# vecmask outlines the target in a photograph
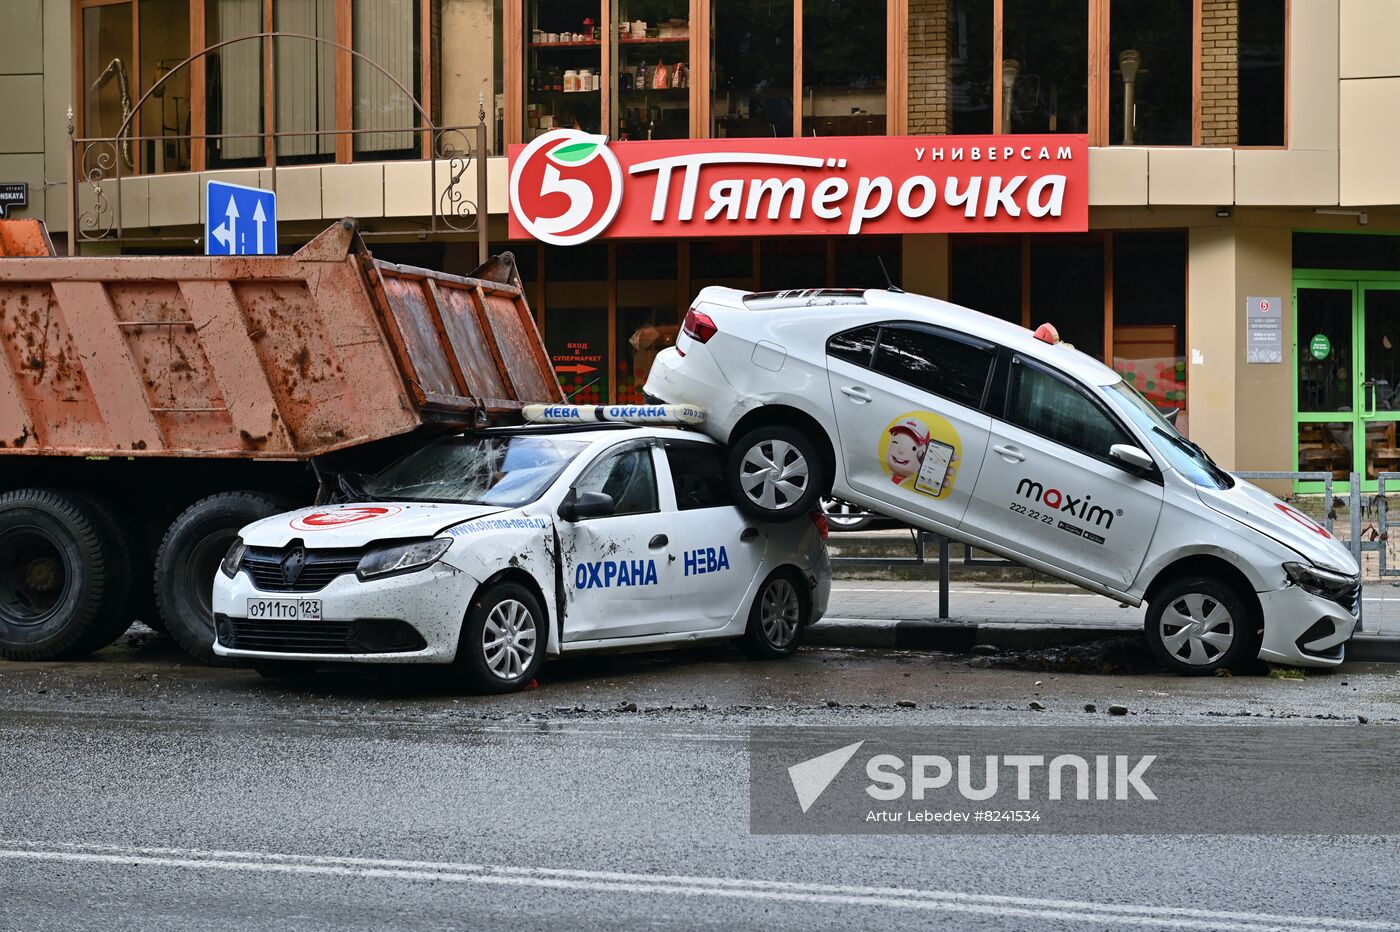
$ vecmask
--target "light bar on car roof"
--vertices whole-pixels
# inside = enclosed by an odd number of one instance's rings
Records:
[[[696,406],[663,404],[651,405],[579,405],[557,404],[528,404],[522,407],[522,416],[527,423],[559,424],[604,423],[624,423],[642,425],[697,425],[705,422],[705,410]]]

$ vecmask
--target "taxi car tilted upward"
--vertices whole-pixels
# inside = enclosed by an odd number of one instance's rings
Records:
[[[736,500],[749,514],[778,522],[807,512],[825,495],[1005,556],[1054,576],[1135,605],[1148,602],[1145,627],[1149,646],[1164,665],[1182,673],[1206,673],[1251,658],[1309,666],[1335,666],[1361,618],[1360,571],[1351,553],[1310,517],[1219,467],[1109,367],[1059,341],[1049,327],[1038,333],[946,302],[890,290],[815,290],[756,294],[712,286],[703,290],[686,316],[677,344],[657,355],[645,385],[646,395],[663,403],[702,405],[708,413],[703,430],[729,447],[725,478]]]
[[[223,562],[213,593],[218,656],[246,658],[265,673],[285,673],[333,662],[455,663],[469,686],[491,693],[527,686],[547,655],[733,639],[752,657],[779,657],[793,653],[805,628],[823,615],[831,592],[824,517],[778,524],[748,518],[732,505],[722,474],[723,450],[702,434],[673,429],[599,425],[589,428],[494,428],[451,437],[419,449],[374,476],[358,479],[364,502],[306,508],[245,527]]]

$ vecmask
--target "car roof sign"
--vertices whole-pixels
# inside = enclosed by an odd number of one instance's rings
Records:
[[[640,425],[697,425],[705,422],[705,409],[692,405],[647,404],[641,405],[597,405],[529,404],[522,407],[522,417],[527,423],[542,424],[618,423]]]

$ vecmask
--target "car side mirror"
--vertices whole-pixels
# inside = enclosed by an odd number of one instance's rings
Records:
[[[610,516],[615,512],[616,504],[612,496],[604,493],[588,491],[580,493],[576,488],[571,488],[561,503],[557,512],[560,518],[571,523],[586,518]]]
[[[1112,445],[1109,452],[1112,459],[1142,471],[1151,471],[1156,468],[1154,460],[1142,449],[1136,445],[1118,443]]]

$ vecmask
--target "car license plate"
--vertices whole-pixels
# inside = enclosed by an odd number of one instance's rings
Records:
[[[252,620],[295,621],[320,621],[322,617],[322,605],[320,599],[257,599],[249,598],[247,602],[247,618]]]

